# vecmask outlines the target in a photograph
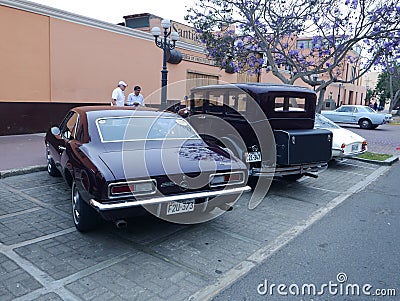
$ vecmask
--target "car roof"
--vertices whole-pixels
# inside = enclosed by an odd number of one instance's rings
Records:
[[[251,83],[242,83],[224,84],[220,84],[204,86],[193,88],[192,91],[212,90],[219,89],[233,89],[237,88],[249,91],[256,93],[277,92],[283,91],[294,92],[303,92],[316,94],[314,93],[316,92],[306,87],[297,86],[284,84],[270,83],[265,83],[253,82]]]

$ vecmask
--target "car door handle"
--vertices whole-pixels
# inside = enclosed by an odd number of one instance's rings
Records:
[[[58,149],[62,151],[66,150],[66,147],[62,146],[58,146]]]

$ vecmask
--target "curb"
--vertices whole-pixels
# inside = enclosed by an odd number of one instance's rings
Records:
[[[389,166],[393,164],[394,162],[399,161],[399,157],[397,156],[393,156],[383,161],[373,160],[361,158],[355,157],[349,158],[352,159],[365,162],[372,163],[379,165],[384,165]]]
[[[3,171],[0,171],[0,179],[6,178],[8,177],[20,175],[27,174],[35,172],[43,171],[47,170],[47,166],[45,165],[40,165],[36,166],[33,166],[24,168],[7,170]]]

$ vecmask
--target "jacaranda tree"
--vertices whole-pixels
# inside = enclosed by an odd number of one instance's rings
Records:
[[[399,59],[400,39],[400,0],[198,0],[188,11],[187,19],[197,30],[200,39],[205,45],[209,56],[215,60],[218,66],[237,72],[270,72],[284,83],[293,84],[300,79],[315,88],[319,95],[319,103],[322,103],[327,86],[333,83],[352,83],[374,66],[385,64],[385,57],[389,57],[393,60]],[[360,70],[347,79],[342,73],[348,63]],[[305,37],[311,38],[307,46],[299,42]]]

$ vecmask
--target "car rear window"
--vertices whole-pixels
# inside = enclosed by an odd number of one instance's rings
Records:
[[[302,97],[294,97],[280,96],[276,96],[274,100],[275,105],[274,110],[274,111],[281,112],[294,112],[292,111],[301,112],[305,112],[305,107],[306,99]]]
[[[199,139],[198,135],[185,119],[181,118],[169,117],[154,117],[137,116],[133,117],[116,117],[100,118],[96,120],[96,123],[99,133],[102,142],[113,142],[126,141],[163,139]]]

